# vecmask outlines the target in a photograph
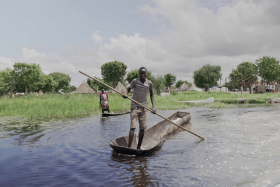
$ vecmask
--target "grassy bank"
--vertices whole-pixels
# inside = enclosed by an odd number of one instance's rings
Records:
[[[61,118],[77,116],[96,113],[101,113],[101,109],[99,107],[99,96],[95,95],[68,94],[64,95],[45,94],[45,95],[34,96],[30,95],[12,98],[6,97],[0,99],[0,116],[20,116],[32,118]],[[212,108],[232,108],[237,107],[237,104],[241,101],[237,98],[248,98],[246,103],[267,103],[272,98],[280,97],[280,93],[250,94],[243,94],[216,92],[199,92],[192,91],[188,92],[184,92],[173,95],[165,96],[161,96],[155,95],[155,103],[157,110],[175,110],[184,109],[196,106],[206,106]],[[109,94],[109,103],[111,112],[126,111],[130,109],[130,99],[123,99],[119,94]],[[211,97],[215,97],[215,102],[211,104],[192,104],[180,103],[177,101],[198,100],[202,100]],[[148,107],[151,107],[150,99],[148,96]],[[132,98],[132,93],[128,95]]]
[[[101,109],[99,107],[99,96],[93,94],[89,95],[85,94],[67,94],[63,95],[53,94],[45,94],[43,95],[35,96],[31,95],[23,96],[18,96],[14,98],[5,97],[0,99],[0,116],[22,116],[32,118],[61,118],[96,113],[100,113]],[[118,111],[129,110],[130,103],[129,100],[124,100],[120,95],[114,94],[109,94],[110,107],[111,111]]]
[[[202,92],[190,91],[188,92],[184,92],[178,93],[175,95],[171,95],[162,97],[160,96],[156,96],[155,101],[157,108],[157,109],[161,110],[168,109],[179,109],[197,106],[206,106],[210,108],[234,108],[239,107],[236,105],[241,103],[241,102],[240,98],[247,98],[246,103],[249,104],[263,104],[268,103],[270,99],[274,98],[278,98],[280,97],[280,93],[273,93],[255,94],[243,93],[243,94],[227,92],[228,93],[222,92]],[[215,98],[215,102],[210,104],[198,104],[200,103],[194,104],[180,103],[176,101],[180,101],[203,100],[210,98],[210,97],[214,97]]]

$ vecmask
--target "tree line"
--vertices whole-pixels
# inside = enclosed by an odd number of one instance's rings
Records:
[[[232,70],[229,76],[229,80],[222,86],[228,87],[230,91],[234,88],[240,89],[241,86],[245,86],[244,89],[246,89],[249,85],[254,83],[260,76],[263,82],[270,84],[275,81],[280,82],[280,66],[279,61],[272,57],[266,56],[262,56],[264,57],[258,59],[254,62],[243,62],[238,65],[236,69],[232,69]],[[200,69],[195,71],[193,76],[194,84],[201,88],[205,88],[205,91],[214,86],[218,86],[218,82],[221,78],[222,74],[221,73],[221,66],[213,66],[206,64]]]
[[[240,83],[242,82],[246,83],[245,88],[251,83],[252,84],[260,77],[262,81],[268,83],[266,84],[270,84],[275,81],[279,82],[280,78],[280,66],[279,62],[276,58],[267,56],[263,57],[258,59],[257,58],[255,62],[243,62],[238,65],[236,69],[233,69],[229,76],[229,82],[227,82],[224,86],[228,87],[231,91],[233,88],[240,88],[243,84]]]
[[[116,61],[108,62],[106,63],[101,66],[101,72],[102,78],[94,77],[101,81],[115,88],[117,83],[120,82],[124,85],[131,84],[132,80],[139,77],[139,73],[138,69],[132,70],[129,72],[126,71],[127,67],[123,62],[121,62],[114,60]],[[187,85],[192,86],[191,82],[179,80],[176,83],[176,76],[169,73],[165,75],[152,75],[151,71],[147,71],[147,79],[151,81],[153,84],[154,89],[156,93],[160,93],[164,88],[178,88],[184,83],[189,84]],[[94,89],[95,90],[102,90],[100,89],[108,90],[108,88],[94,80],[88,78],[87,81],[88,85]],[[173,86],[171,85],[176,84]]]
[[[254,83],[257,77],[261,77],[262,81],[266,82],[267,84],[271,84],[271,82],[278,80],[280,83],[280,66],[279,61],[272,57],[264,56],[258,59],[254,62],[243,62],[238,65],[236,69],[232,69],[232,71],[229,76],[229,81],[222,86],[228,87],[231,91],[233,87],[240,88],[242,80],[245,84],[245,89],[250,83]],[[134,79],[139,77],[138,70],[133,70],[127,73],[126,70],[127,66],[123,62],[114,61],[108,62],[102,65],[101,68],[102,79],[98,78],[100,80],[115,87],[117,82],[120,82],[125,85],[130,82]],[[213,65],[207,64],[202,67],[194,72],[193,77],[195,85],[208,91],[210,87],[218,86],[218,81],[222,78],[221,67],[218,65]],[[156,93],[160,93],[164,88],[179,88],[184,82],[191,87],[193,85],[187,81],[178,80],[176,83],[176,76],[169,73],[163,76],[161,75],[152,75],[151,71],[148,71],[147,78],[152,81]],[[93,80],[88,79],[87,81],[89,85],[97,90],[102,89],[108,90],[106,87]]]
[[[16,92],[20,93],[35,92],[41,91],[46,92],[51,92],[58,91],[62,88],[65,93],[70,92],[76,90],[76,86],[70,86],[69,84],[71,80],[70,76],[63,73],[58,72],[54,72],[47,75],[43,73],[41,68],[39,64],[31,63],[33,64],[23,63],[16,63],[13,65],[13,69],[7,67],[6,70],[0,71],[0,93],[1,95],[7,92],[16,93]]]
[[[58,91],[62,88],[65,93],[75,91],[76,87],[70,85],[71,77],[63,73],[58,72],[54,72],[47,75],[43,73],[39,64],[15,63],[13,69],[9,68],[0,72],[0,94],[10,91],[11,93],[20,92],[37,92],[40,90],[44,92],[51,92]],[[272,57],[265,56],[258,59],[254,62],[243,62],[238,65],[236,69],[233,69],[229,76],[229,82],[223,85],[231,89],[240,87],[240,79],[248,84],[255,81],[258,76],[268,83],[276,80],[280,80],[280,66],[279,61]],[[115,60],[115,61],[105,63],[101,67],[101,72],[102,78],[94,77],[111,86],[116,87],[117,82],[121,82],[124,85],[130,84],[132,80],[139,77],[138,69],[132,70],[129,72],[126,71],[127,67],[124,63]],[[217,65],[211,65],[207,64],[194,72],[193,77],[195,85],[201,88],[205,88],[205,91],[214,86],[218,86],[218,82],[221,78],[221,67]],[[148,70],[147,77],[153,84],[155,92],[159,94],[164,88],[179,88],[184,83],[190,86],[192,86],[191,82],[180,80],[176,81],[176,76],[170,73],[163,75],[153,75],[151,71]],[[91,79],[87,79],[88,85],[97,91],[102,89],[107,90],[109,89],[98,82]]]

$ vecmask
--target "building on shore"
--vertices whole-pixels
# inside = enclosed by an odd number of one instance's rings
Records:
[[[95,94],[96,93],[87,83],[83,82],[75,91],[70,94],[76,93],[87,94]]]
[[[189,90],[201,91],[205,91],[205,89],[204,88],[200,88],[198,87],[193,83]]]
[[[119,81],[115,89],[116,90],[124,94],[127,94],[127,90]],[[117,93],[114,91],[112,91],[112,93]]]
[[[190,89],[189,85],[188,85],[184,82],[179,88],[180,91],[188,91]]]

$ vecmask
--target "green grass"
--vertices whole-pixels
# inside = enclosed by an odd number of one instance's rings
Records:
[[[182,92],[175,95],[161,96],[155,96],[155,103],[156,107],[158,110],[175,109],[181,109],[193,107],[205,106],[211,108],[236,108],[240,102],[239,98],[247,98],[246,104],[263,104],[268,103],[269,99],[280,97],[280,93],[274,93],[252,94],[245,93],[241,94],[235,93],[226,92],[228,93],[222,92],[204,92],[191,91],[187,92]],[[211,97],[215,97],[215,102],[210,104],[196,103],[186,104],[188,103],[179,103],[178,101],[203,100]],[[149,100],[148,98],[148,106],[151,106]]]
[[[0,100],[0,116],[19,116],[31,118],[64,118],[96,113],[101,113],[101,109],[99,107],[99,96],[93,94],[89,95],[85,94],[67,94],[63,95],[51,94],[46,94],[37,96],[32,95],[22,96],[16,96],[15,98],[3,97]],[[205,106],[211,108],[236,108],[240,102],[239,98],[248,98],[246,103],[254,103],[258,104],[267,103],[272,98],[280,97],[280,93],[249,94],[242,94],[218,92],[202,92],[190,91],[188,92],[182,92],[175,95],[161,96],[155,95],[155,105],[157,110],[173,110],[186,109],[192,107],[196,107]],[[126,111],[130,109],[130,99],[124,99],[118,94],[109,94],[109,104],[111,112]],[[196,103],[189,104],[185,103],[180,103],[177,101],[199,100],[203,100],[214,96],[215,102],[210,104]],[[152,108],[149,96],[148,95],[148,107]],[[132,97],[131,93],[128,97]]]
[[[52,118],[62,118],[66,117],[77,116],[86,114],[99,113],[101,109],[99,107],[99,96],[93,94],[89,95],[73,94],[58,95],[50,94],[46,94],[44,95],[35,96],[29,95],[25,96],[21,96],[10,99],[9,97],[5,97],[0,99],[0,116],[22,116],[31,118],[35,117]],[[110,94],[109,99],[112,100],[112,106],[109,108],[114,111],[120,111],[124,109],[129,110],[129,106],[130,102],[123,99],[118,95],[114,94]]]

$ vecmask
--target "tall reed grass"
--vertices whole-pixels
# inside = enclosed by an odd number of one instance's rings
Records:
[[[37,96],[31,95],[15,97],[15,98],[4,97],[0,99],[0,116],[23,116],[31,118],[35,117],[44,118],[61,118],[73,116],[77,116],[87,114],[98,113],[102,110],[99,107],[99,96],[92,94],[83,94],[85,95],[77,94],[67,94],[63,95],[53,94],[46,94]],[[113,111],[129,110],[129,106],[130,102],[123,99],[118,95],[114,94],[109,94],[110,109]]]
[[[22,96],[18,96],[14,98],[6,97],[2,97],[0,100],[0,116],[21,116],[31,118],[59,118],[72,117],[86,114],[101,113],[101,109],[99,107],[99,96],[94,94],[67,94],[63,95],[51,94],[46,94],[37,96],[33,95]],[[271,98],[280,97],[280,93],[250,94],[242,94],[218,92],[202,92],[191,91],[187,92],[182,92],[175,95],[162,96],[154,95],[156,110],[171,110],[184,109],[197,106],[206,106],[212,108],[233,108],[238,106],[233,104],[239,103],[238,98],[248,98],[247,103],[266,103]],[[130,105],[131,101],[128,99],[124,99],[118,94],[111,93],[109,96],[109,104],[111,112],[126,111],[130,110]],[[215,103],[209,104],[191,104],[181,103],[177,101],[200,100],[204,100],[210,97],[215,97]],[[147,102],[148,108],[152,107],[148,94]],[[132,97],[131,92],[128,97]]]

